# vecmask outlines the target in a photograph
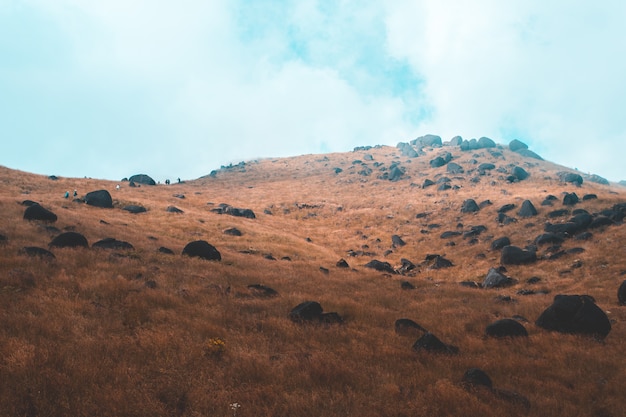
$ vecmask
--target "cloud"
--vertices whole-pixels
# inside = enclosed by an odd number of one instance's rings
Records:
[[[626,149],[625,128],[619,113],[624,103],[625,84],[622,75],[626,69],[625,44],[621,41],[626,35],[622,20],[625,10],[624,3],[616,1],[574,5],[568,2],[503,2],[485,0],[469,3],[429,1],[414,3],[409,7],[404,3],[389,3],[386,20],[390,51],[396,56],[409,61],[414,71],[424,78],[424,93],[433,109],[430,119],[422,123],[422,128],[450,136],[457,134],[474,137],[485,135],[504,142],[519,137],[545,157],[556,162],[603,174],[615,180],[625,176],[619,160]]]

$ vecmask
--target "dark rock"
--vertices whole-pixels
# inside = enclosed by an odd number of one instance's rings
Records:
[[[606,337],[609,333],[611,329],[611,324],[605,312],[596,305],[592,297],[585,295],[556,295],[552,305],[545,310],[536,321],[536,325],[545,329],[563,333],[586,334],[593,335],[602,338]]]
[[[586,240],[590,240],[593,236],[594,235],[590,232],[583,232],[574,236],[574,239],[577,240],[585,241]]]
[[[156,182],[149,176],[145,174],[138,174],[131,176],[128,181],[135,183],[135,184],[152,185],[156,185]]]
[[[480,208],[474,199],[468,199],[463,202],[461,209],[461,213],[469,213],[478,212]]]
[[[626,305],[626,280],[624,280],[618,289],[618,301],[619,305]]]
[[[560,223],[556,224],[546,223],[543,230],[549,233],[553,233],[567,237],[574,235],[583,229],[579,224],[572,222],[568,222],[564,223]]]
[[[392,273],[390,274],[395,274],[395,271],[391,265],[387,262],[380,261],[378,260],[372,260],[365,265],[365,267],[374,269],[378,271]]]
[[[234,227],[226,229],[223,232],[224,234],[232,236],[242,236],[243,234],[240,230]]]
[[[319,318],[319,321],[324,324],[341,324],[343,323],[343,319],[338,313],[334,312],[325,312],[327,313],[322,313]]]
[[[593,220],[589,225],[589,229],[593,229],[614,224],[613,220],[612,220],[608,217],[600,215],[593,219]]]
[[[570,172],[558,172],[557,175],[560,181],[566,183],[571,183],[579,186],[583,184],[583,179],[581,175],[579,174],[574,173]]]
[[[447,172],[451,174],[460,174],[464,173],[464,169],[458,164],[453,162],[450,162],[447,166]]]
[[[406,318],[402,318],[395,321],[394,326],[396,334],[404,336],[417,336],[427,332],[427,330],[414,321],[410,319]]]
[[[405,246],[406,244],[400,236],[396,235],[392,235],[392,245],[394,248],[399,247]]]
[[[31,200],[23,200],[21,203],[21,205],[28,207],[35,205],[39,205],[39,203]]]
[[[92,244],[92,248],[106,249],[117,250],[132,250],[134,249],[133,245],[129,243],[124,241],[120,241],[114,238],[106,238]]]
[[[537,260],[536,253],[533,251],[525,250],[515,246],[507,246],[502,249],[501,254],[501,264],[506,265],[519,265],[523,264],[532,263]]]
[[[496,216],[496,221],[501,224],[506,225],[517,222],[517,220],[503,213],[499,213],[497,217]]]
[[[409,260],[402,257],[401,262],[401,266],[398,271],[399,273],[403,275],[417,268],[415,264]]]
[[[453,187],[448,183],[443,183],[436,189],[439,191],[445,191],[450,189]]]
[[[28,247],[24,247],[22,251],[28,256],[35,257],[39,257],[43,259],[55,259],[55,255],[53,253],[46,249],[39,247],[30,246]]]
[[[511,204],[506,204],[500,207],[497,211],[499,213],[505,213],[515,208],[516,206],[515,204],[509,203]]]
[[[563,205],[570,206],[577,204],[579,201],[579,197],[575,194],[577,193],[566,193],[564,196],[563,201]]]
[[[106,190],[96,190],[98,191],[93,191],[86,194],[84,198],[85,203],[92,206],[103,208],[113,208],[112,199],[110,193]]]
[[[231,215],[237,217],[242,217],[251,219],[255,219],[256,217],[254,213],[251,209],[236,208],[231,206],[227,204],[222,203],[218,207],[210,210],[219,214],[226,214]]]
[[[57,221],[57,215],[38,204],[34,204],[26,208],[23,218],[26,220],[36,220],[49,222],[53,222]]]
[[[440,238],[445,239],[462,235],[462,232],[458,231],[444,231],[440,236]]]
[[[182,214],[183,212],[184,211],[174,206],[168,206],[166,209],[167,212],[171,213]]]
[[[499,250],[506,246],[508,246],[512,243],[508,237],[503,237],[495,240],[491,243],[491,249],[494,250]]]
[[[445,165],[446,163],[446,161],[440,156],[437,157],[430,161],[430,166],[433,168],[437,168]]]
[[[549,244],[554,244],[558,245],[564,242],[564,238],[554,233],[545,233],[540,235],[535,239],[534,243],[538,245]]]
[[[349,265],[346,260],[342,258],[336,264],[337,267],[340,268],[349,268]]]
[[[586,201],[599,199],[597,198],[599,197],[595,194],[586,194],[582,197],[582,201]]]
[[[329,269],[322,266],[319,267],[320,272],[324,273],[325,274],[329,274],[330,272],[330,270]]]
[[[435,182],[429,179],[425,179],[422,185],[422,188],[426,188],[435,184]]]
[[[141,206],[137,205],[128,205],[126,206],[121,209],[129,212],[133,214],[137,214],[146,212],[148,210],[147,209]]]
[[[514,152],[518,152],[519,150],[528,149],[528,145],[522,142],[517,139],[513,139],[509,144],[509,149]]]
[[[463,281],[459,283],[461,286],[474,289],[478,289],[481,288],[481,285],[474,281]]]
[[[536,209],[530,200],[524,200],[520,209],[517,214],[521,217],[525,218],[532,217],[537,215],[537,211]]]
[[[591,182],[604,185],[609,185],[609,181],[606,179],[596,174],[588,175],[586,179]]]
[[[75,232],[71,231],[69,232],[65,232],[57,236],[50,242],[49,246],[54,247],[64,248],[69,247],[81,247],[88,248],[88,242],[86,238],[82,234]]]
[[[481,149],[494,148],[496,147],[496,143],[491,139],[486,137],[481,137],[478,141],[477,143],[479,148]]]
[[[247,286],[247,288],[253,296],[257,297],[266,298],[276,297],[279,295],[278,292],[271,288],[261,284],[252,284]]]
[[[502,319],[494,322],[490,324],[486,327],[486,335],[488,336],[500,338],[501,337],[527,337],[528,333],[523,325],[517,321],[512,319]]]
[[[161,246],[163,247],[159,247],[158,252],[160,253],[173,255],[174,253],[175,255],[174,251],[168,248]]]
[[[291,320],[295,322],[304,322],[319,321],[323,311],[322,307],[319,302],[313,301],[305,301],[292,309],[288,315]]]
[[[479,204],[479,208],[482,209],[493,204],[488,198],[487,200],[485,200],[480,203]]]
[[[453,266],[453,263],[447,259],[442,256],[437,256],[430,267],[432,269],[439,269],[448,268]]]
[[[482,370],[477,368],[469,368],[464,374],[461,381],[463,385],[471,387],[476,387],[483,386],[491,390],[492,388],[492,381],[490,377]]]
[[[202,259],[209,260],[214,260],[221,261],[221,254],[214,246],[203,240],[197,240],[189,243],[183,248],[182,254],[191,257],[198,257]]]
[[[478,170],[481,171],[489,171],[495,169],[496,166],[494,164],[490,163],[482,163],[478,166]]]
[[[0,234],[0,245],[3,245],[7,244],[9,239],[8,238],[6,235]]]
[[[494,268],[490,268],[482,284],[482,288],[501,288],[509,286],[515,284],[515,280],[505,275],[498,270]]]
[[[413,350],[418,352],[423,350],[434,353],[453,354],[458,354],[458,349],[456,346],[448,345],[444,343],[434,335],[427,331],[424,335],[415,342],[412,348]]]
[[[586,212],[579,212],[570,219],[569,222],[575,223],[579,226],[581,230],[591,225],[594,219],[593,216]]]
[[[413,290],[416,288],[413,284],[408,281],[405,281],[401,282],[401,289],[404,290]]]
[[[443,144],[440,136],[429,134],[416,138],[409,143],[420,148],[423,147],[441,147]]]
[[[569,214],[569,210],[565,209],[558,209],[560,210],[555,210],[550,212],[547,214],[548,218],[553,218],[565,216]]]
[[[515,166],[512,170],[511,175],[512,175],[519,181],[525,180],[529,177],[529,173],[525,170],[519,166]]]

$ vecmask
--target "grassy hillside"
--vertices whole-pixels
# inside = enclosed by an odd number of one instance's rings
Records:
[[[621,256],[626,240],[626,228],[622,223],[595,228],[591,240],[566,239],[560,250],[583,248],[554,259],[547,258],[558,249],[538,244],[539,261],[526,265],[506,265],[506,274],[518,282],[507,288],[477,289],[460,285],[464,281],[482,282],[490,267],[500,267],[500,251],[491,249],[492,240],[506,236],[519,248],[532,244],[547,223],[565,222],[576,208],[595,213],[626,201],[626,188],[585,181],[580,187],[560,181],[557,173],[568,169],[549,162],[526,158],[504,148],[463,152],[457,147],[429,148],[417,158],[404,157],[397,148],[379,147],[355,152],[252,161],[221,169],[202,178],[180,184],[130,187],[128,182],[66,178],[52,179],[0,167],[0,255],[0,416],[430,416],[439,415],[622,416],[626,407],[623,341],[626,336],[626,307],[618,305],[617,290],[624,278],[626,262]],[[590,294],[612,322],[612,330],[605,339],[547,331],[534,323],[557,294]],[[408,317],[460,351],[456,356],[413,350],[412,345],[423,333],[397,334],[393,322]],[[134,250],[48,247],[53,238],[66,231],[80,232],[92,244],[109,236],[133,244]],[[318,301],[326,312],[336,312],[344,319],[342,324],[294,323],[287,317],[291,309],[303,301]],[[496,320],[517,316],[529,334],[528,338],[487,338],[484,328]],[[75,188],[81,198],[89,191],[109,190],[115,207],[107,210],[62,197]],[[211,261],[180,255],[187,242],[205,240],[220,250],[222,261]],[[34,200],[58,216],[56,223],[24,220],[24,200]],[[398,268],[406,258],[418,266],[404,275],[385,273],[364,266],[374,258]],[[469,368],[482,368],[491,378],[495,390],[460,383]],[[465,173],[449,174],[446,166],[432,168],[428,161],[449,151]],[[254,219],[215,213],[221,203],[254,211]],[[487,230],[475,237],[440,238],[443,231],[468,231],[482,224]],[[568,208],[561,204],[565,192],[598,196]],[[436,253],[453,262],[452,268],[432,269],[425,258]],[[24,255],[23,248],[33,246],[50,249],[55,260]],[[492,202],[473,214],[460,212],[466,199]],[[517,206],[506,214],[517,221],[505,225],[496,221],[498,209],[507,203]],[[505,180],[514,165],[524,168],[531,176],[517,183]],[[539,211],[535,217],[521,218],[516,213],[527,198]],[[452,189],[437,191],[438,184],[423,189],[425,179],[435,180],[448,175]],[[277,291],[279,296],[264,298],[247,286],[260,283]],[[148,212],[133,215],[121,208],[130,204],[144,206]],[[396,163],[404,172],[396,182],[386,178]],[[480,163],[493,163],[496,168],[479,175]],[[569,214],[549,219],[550,211],[566,208]],[[553,207],[540,205],[549,194],[556,197]],[[407,245],[394,247],[391,235],[398,235]],[[237,227],[241,237],[223,233]],[[335,266],[343,257],[350,268]],[[402,289],[402,282],[413,284],[414,290]],[[173,255],[157,251],[160,247],[172,249]],[[169,205],[184,213],[167,212]]]

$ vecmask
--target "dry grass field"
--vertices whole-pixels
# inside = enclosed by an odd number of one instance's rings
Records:
[[[0,167],[0,282],[0,416],[312,416],[543,416],[626,416],[626,355],[626,307],[618,304],[617,291],[626,270],[626,225],[616,224],[595,228],[589,240],[566,239],[561,249],[583,248],[551,260],[548,245],[538,245],[538,261],[525,265],[506,265],[506,274],[517,281],[510,288],[482,289],[461,286],[462,281],[482,282],[490,268],[500,266],[500,251],[491,249],[491,241],[506,235],[514,246],[525,247],[544,231],[545,222],[565,222],[576,208],[595,213],[626,201],[626,188],[586,181],[580,186],[561,182],[556,173],[567,169],[556,164],[523,157],[504,148],[465,152],[453,147],[425,149],[425,155],[410,159],[391,146],[351,152],[253,161],[221,169],[203,178],[169,185],[130,187],[128,182],[44,177]],[[557,294],[589,294],[610,319],[613,328],[606,338],[551,332],[534,324]],[[453,355],[411,349],[420,334],[403,335],[394,331],[395,320],[408,317],[460,351]],[[289,320],[290,309],[305,301],[318,301],[326,312],[336,312],[344,319],[342,324],[299,323]],[[499,319],[518,317],[529,337],[486,337],[486,326]],[[97,208],[62,196],[77,189],[79,198],[93,190],[109,190],[115,208]],[[221,262],[181,255],[186,243],[205,239],[221,252]],[[24,220],[24,200],[34,200],[58,216],[56,223]],[[52,238],[69,230],[86,236],[90,248],[49,248]],[[374,258],[400,267],[403,257],[418,266],[405,275],[385,273],[364,266]],[[463,375],[470,368],[482,368],[491,378],[494,389],[461,383]],[[445,167],[431,168],[429,161],[447,151],[466,172],[449,175]],[[92,249],[92,243],[110,237],[133,244],[134,250]],[[252,210],[257,218],[236,217],[211,211],[223,203]],[[481,224],[487,229],[473,240],[462,235],[441,239],[443,231],[468,231]],[[440,254],[453,263],[453,267],[433,270],[425,260],[428,254]],[[565,192],[599,197],[566,208],[561,202]],[[24,255],[23,248],[31,245],[51,250],[55,260]],[[531,176],[517,183],[505,180],[512,165],[523,167]],[[507,203],[517,206],[507,214],[517,221],[504,225],[496,221],[498,209]],[[535,217],[520,218],[516,213],[527,198],[539,211]],[[438,184],[422,188],[425,179],[437,180],[448,175],[453,188],[438,192]],[[479,203],[489,200],[477,213],[461,213],[462,202],[470,198]],[[260,283],[279,292],[277,297],[262,297],[247,286]],[[406,171],[397,182],[383,178],[395,162]],[[132,214],[120,208],[130,204],[144,206],[148,212]],[[492,162],[497,168],[478,176],[477,165]],[[549,220],[548,212],[564,208],[571,214]],[[393,248],[392,235],[399,235],[407,244]],[[556,196],[553,207],[540,205],[549,194]],[[242,236],[226,235],[223,230],[236,227]],[[167,206],[177,206],[183,213],[168,213]],[[159,253],[160,246],[173,250],[174,254]],[[335,266],[343,257],[350,268]],[[405,280],[416,288],[402,289]]]

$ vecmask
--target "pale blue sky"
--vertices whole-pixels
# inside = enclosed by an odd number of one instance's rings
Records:
[[[255,158],[347,151],[359,145],[396,144],[430,132],[447,139],[458,134],[466,138],[487,136],[502,144],[520,138],[546,159],[617,181],[626,178],[626,116],[626,3],[620,0],[588,2],[521,0],[326,1],[146,0],[0,0],[0,165],[41,174],[116,179],[144,172],[161,181],[170,178],[194,179],[226,164]]]

